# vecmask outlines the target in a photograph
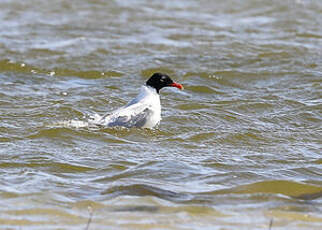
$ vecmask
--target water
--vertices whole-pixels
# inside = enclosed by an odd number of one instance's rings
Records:
[[[88,229],[248,229],[279,229],[322,229],[321,139],[322,81],[322,2],[317,0],[257,1],[252,0],[236,1],[81,1],[1,0],[0,5],[0,183],[0,229],[85,229],[88,223]],[[86,125],[90,116],[103,114],[123,105],[137,94],[139,88],[153,72],[166,72],[176,81],[184,85],[185,90],[165,89],[161,91],[162,119],[160,126],[153,130],[94,127]]]

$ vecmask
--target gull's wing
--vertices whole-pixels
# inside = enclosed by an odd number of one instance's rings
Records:
[[[144,103],[140,103],[129,104],[117,110],[116,110],[107,116],[102,119],[102,124],[111,127],[117,126],[130,127],[143,127],[147,121],[148,118],[153,112],[150,107],[150,106]]]

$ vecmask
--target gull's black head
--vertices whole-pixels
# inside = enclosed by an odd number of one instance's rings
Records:
[[[175,82],[171,79],[168,75],[160,73],[154,73],[149,79],[146,83],[146,85],[150,86],[156,89],[156,90],[159,94],[159,90],[163,88],[164,87],[176,87],[182,90],[183,88],[183,86],[182,85]]]

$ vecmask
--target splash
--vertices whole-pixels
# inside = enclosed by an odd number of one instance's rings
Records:
[[[85,119],[87,120],[79,120],[73,119],[71,120],[59,121],[56,123],[52,125],[50,125],[50,127],[71,128],[77,128],[75,129],[84,128],[88,128],[97,129],[102,127],[103,125],[104,127],[104,122],[103,116],[102,116],[98,114],[95,114],[91,115],[87,115],[89,116]]]

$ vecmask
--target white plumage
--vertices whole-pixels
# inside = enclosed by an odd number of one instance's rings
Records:
[[[161,118],[161,110],[160,97],[155,88],[148,86],[142,86],[140,92],[137,97],[132,100],[126,105],[102,117],[100,122],[102,125],[110,127],[121,126],[125,127],[152,128],[160,122]]]

